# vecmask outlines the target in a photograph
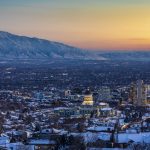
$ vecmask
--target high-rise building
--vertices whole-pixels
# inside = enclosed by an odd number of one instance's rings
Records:
[[[132,83],[130,88],[130,92],[129,96],[130,95],[129,97],[130,101],[134,102],[132,103],[138,106],[142,106],[146,104],[147,104],[147,87],[144,83],[143,80],[139,80],[135,83]]]
[[[89,89],[87,90],[86,91],[84,95],[84,99],[82,104],[85,105],[93,105],[93,96]]]
[[[147,85],[147,103],[150,104],[150,85]]]
[[[99,95],[98,99],[101,101],[110,101],[112,99],[111,92],[110,88],[106,86],[102,86],[99,90],[99,92],[98,90]]]
[[[137,92],[136,87],[136,83],[134,82],[132,82],[130,86],[129,97],[129,102],[130,102],[134,103],[136,100],[136,94]]]

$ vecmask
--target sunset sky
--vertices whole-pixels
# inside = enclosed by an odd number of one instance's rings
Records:
[[[0,30],[9,32],[21,35],[34,36],[54,41],[62,42],[68,44],[79,47],[88,49],[105,50],[150,50],[150,0],[0,0]]]

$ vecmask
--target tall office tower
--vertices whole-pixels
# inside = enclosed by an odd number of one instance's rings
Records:
[[[87,90],[86,91],[84,95],[84,100],[82,104],[85,105],[93,105],[93,96],[89,89]]]
[[[130,93],[130,99],[134,104],[138,106],[142,106],[146,104],[147,104],[147,87],[144,83],[143,80],[139,80],[135,83],[133,83],[131,84]]]
[[[106,86],[102,86],[99,90],[99,92],[98,90],[99,95],[98,99],[102,101],[110,101],[112,99],[111,92],[110,88]]]
[[[129,102],[135,103],[136,99],[136,94],[137,92],[136,87],[136,83],[134,82],[132,82],[130,86],[129,97]]]
[[[150,104],[150,85],[147,85],[147,104]]]

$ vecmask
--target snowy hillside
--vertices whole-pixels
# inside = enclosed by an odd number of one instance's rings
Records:
[[[94,55],[94,54],[88,51],[77,48],[60,43],[56,42],[53,42],[46,40],[36,38],[32,38],[23,36],[14,35],[7,32],[0,31],[0,57],[13,58],[42,58],[40,59],[47,58],[60,58],[79,59],[101,59],[99,60],[103,59],[102,57]]]

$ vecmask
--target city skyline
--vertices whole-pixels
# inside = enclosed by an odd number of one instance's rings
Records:
[[[36,0],[30,0],[25,1],[21,0],[15,0],[11,1],[7,0],[0,0],[0,14],[1,26],[0,30],[9,32],[21,35],[32,36],[43,38],[48,40],[61,42],[78,47],[86,49],[103,50],[150,50],[150,20],[149,16],[150,12],[150,2],[147,0],[139,1],[141,0],[133,0],[132,2],[128,0],[124,1],[114,0],[103,1],[93,0],[72,1],[66,0],[61,1],[59,0],[51,1],[53,0],[42,0],[44,1]]]

